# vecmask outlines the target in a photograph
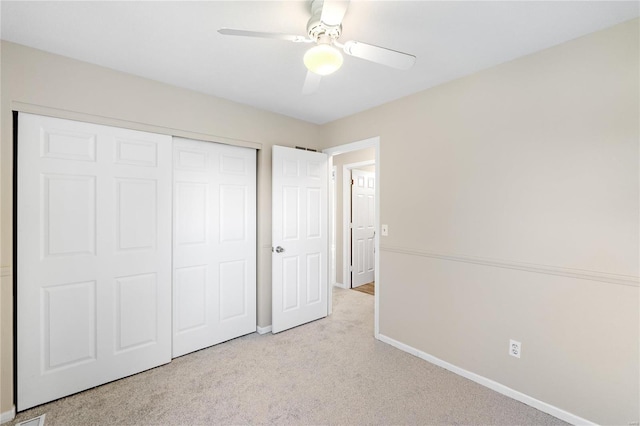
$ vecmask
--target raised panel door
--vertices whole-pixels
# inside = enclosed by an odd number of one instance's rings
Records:
[[[174,212],[175,218],[173,256],[174,280],[174,303],[173,358],[252,332],[256,331],[256,150],[180,138],[174,138]]]
[[[18,118],[17,209],[17,356],[18,366],[17,407],[21,410],[169,362],[171,345],[171,243],[171,162],[170,137],[148,133],[21,113]]]
[[[273,247],[272,262],[272,331],[276,333],[326,316],[328,311],[327,296],[327,262],[328,250],[327,219],[327,197],[328,185],[327,156],[322,153],[301,150],[274,145],[272,161],[272,243]]]
[[[352,170],[352,235],[351,233],[352,247],[351,253],[352,259],[352,280],[351,287],[357,287],[374,281],[375,263],[374,243],[375,239],[375,174],[372,172],[367,172],[359,170]]]

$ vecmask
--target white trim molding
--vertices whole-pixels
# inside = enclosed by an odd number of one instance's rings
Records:
[[[0,277],[4,277],[11,276],[12,274],[12,267],[10,266],[2,266],[0,269]]]
[[[597,425],[588,420],[530,396],[487,378],[474,373],[440,359],[434,356],[421,351],[384,335],[378,334],[377,338],[381,341],[435,365],[443,368],[506,396],[523,403],[571,424],[578,425]]]
[[[452,261],[476,264],[501,268],[519,270],[550,275],[554,275],[601,282],[636,287],[640,287],[640,277],[587,270],[574,269],[570,268],[505,260],[475,257],[471,256],[433,252],[408,248],[388,246],[384,245],[379,248],[383,251],[426,257]]]
[[[96,115],[74,111],[16,101],[11,101],[11,109],[15,111],[41,115],[90,123],[163,134],[191,139],[213,142],[229,145],[246,147],[256,149],[262,149],[262,143],[237,139],[216,135],[201,133],[149,124],[142,122],[137,122],[111,117]]]
[[[272,325],[268,325],[270,326],[263,327],[257,326],[257,330],[256,330],[258,334],[263,335],[271,332],[272,330]]]
[[[359,141],[325,149],[321,151],[330,156],[338,155],[344,153],[363,149],[373,147],[378,147],[380,137],[374,137]]]
[[[12,421],[15,417],[16,415],[15,406],[12,406],[11,410],[4,412],[0,413],[0,424],[3,424]]]
[[[343,289],[347,289],[347,286],[346,285],[342,283],[336,282],[335,284],[334,282],[334,287],[338,287]]]

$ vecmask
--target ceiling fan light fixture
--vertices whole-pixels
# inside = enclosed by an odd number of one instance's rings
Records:
[[[343,61],[343,57],[340,51],[331,45],[322,43],[313,47],[306,52],[303,59],[305,65],[309,71],[323,76],[328,75],[338,70],[342,65]]]

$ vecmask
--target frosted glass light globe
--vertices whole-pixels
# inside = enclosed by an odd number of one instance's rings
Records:
[[[310,71],[323,76],[331,74],[340,68],[343,62],[343,57],[340,51],[334,47],[328,44],[318,44],[307,51],[304,56],[303,60],[305,65]]]

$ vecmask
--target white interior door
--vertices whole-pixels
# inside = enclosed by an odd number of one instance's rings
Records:
[[[375,263],[375,173],[353,169],[352,174],[352,251],[352,288],[360,286],[374,281]]]
[[[275,333],[327,316],[327,265],[328,251],[327,220],[327,154],[282,147],[274,145],[272,164],[272,244],[273,248],[272,259],[272,331]]]
[[[252,332],[256,331],[256,151],[252,149],[178,138],[174,138],[174,197],[173,300],[173,358]]]
[[[21,410],[169,362],[171,358],[171,138],[166,136],[20,113],[18,126],[17,231],[17,407]]]

